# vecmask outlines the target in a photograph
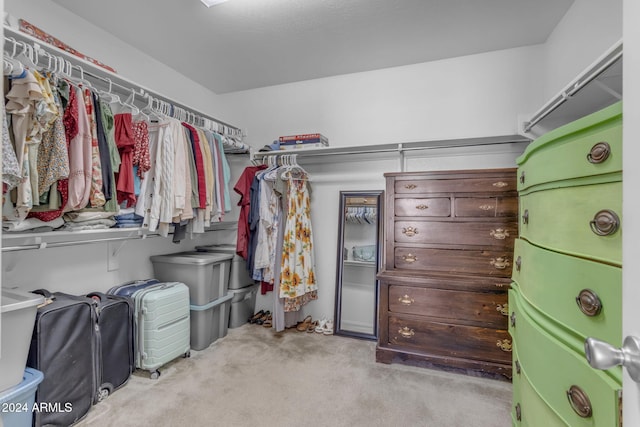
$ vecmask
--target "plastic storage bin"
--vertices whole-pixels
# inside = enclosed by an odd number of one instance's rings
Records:
[[[22,380],[26,364],[38,306],[44,302],[44,298],[40,295],[35,294],[17,289],[3,289],[0,311],[2,317],[1,328],[1,333],[0,382],[0,392],[19,384]]]
[[[236,254],[236,245],[210,245],[208,246],[196,246],[196,250],[200,252],[215,253],[224,253],[232,255],[231,268],[228,289],[239,289],[244,288],[251,284],[256,283],[251,277],[246,267],[246,262],[243,258]]]
[[[183,282],[189,287],[190,297],[190,304],[200,306],[207,304],[226,294],[229,278],[232,255],[220,253],[194,252],[196,251],[154,256],[150,258],[153,264],[155,278],[163,282]]]
[[[191,348],[194,350],[204,350],[218,339],[227,336],[230,307],[233,294],[228,294],[223,297],[217,299],[205,305],[190,305]]]
[[[44,377],[40,371],[30,368],[26,368],[23,372],[22,377],[22,381],[18,384],[0,393],[0,421],[0,425],[7,427],[31,427],[33,422],[33,409],[35,401],[35,396],[38,386],[42,381]]]
[[[229,328],[236,328],[241,326],[248,322],[249,319],[254,313],[257,292],[259,288],[259,284],[254,284],[240,289],[236,289],[227,291],[233,296],[231,302],[229,324]]]

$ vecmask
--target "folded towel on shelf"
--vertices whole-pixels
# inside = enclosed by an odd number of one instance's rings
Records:
[[[35,229],[42,227],[48,227],[46,228],[56,229],[64,225],[64,220],[60,217],[50,221],[46,222],[40,220],[36,218],[28,218],[21,221],[15,220],[6,220],[2,222],[3,231],[8,232],[23,232]]]

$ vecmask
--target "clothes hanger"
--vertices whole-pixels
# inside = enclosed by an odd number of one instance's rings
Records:
[[[135,91],[132,87],[131,91],[131,95],[126,99],[122,105],[126,108],[130,109],[130,113],[133,115],[137,115],[141,112],[140,111],[138,107],[134,105],[135,99]]]
[[[99,97],[108,103],[117,103],[121,105],[122,105],[122,101],[118,95],[113,93],[112,90],[112,81],[109,77],[105,79],[107,80],[109,85],[107,90],[98,91],[98,93]]]

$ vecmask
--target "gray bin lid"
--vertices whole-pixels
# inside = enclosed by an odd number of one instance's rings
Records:
[[[226,244],[224,245],[215,245],[197,246],[195,247],[196,251],[203,253],[225,253],[233,255],[233,261],[245,260],[241,256],[237,255],[236,250],[236,245]]]
[[[172,254],[152,256],[149,258],[152,262],[176,264],[197,265],[205,265],[219,263],[231,260],[234,255],[214,252],[198,252],[194,251],[192,252],[184,252]]]
[[[0,309],[0,313],[4,313],[39,305],[44,302],[44,297],[40,295],[18,289],[10,289],[2,288],[2,297]]]

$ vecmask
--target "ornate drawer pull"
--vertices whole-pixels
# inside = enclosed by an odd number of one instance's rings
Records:
[[[508,186],[509,184],[505,182],[501,181],[491,184],[495,187],[500,188],[502,188]]]
[[[618,229],[620,224],[620,220],[616,213],[611,210],[606,209],[600,211],[595,214],[594,219],[590,221],[590,226],[592,231],[597,235],[602,236],[606,236],[614,234]]]
[[[415,255],[408,253],[410,254],[404,255],[402,256],[403,260],[408,263],[412,263],[416,261],[417,261],[417,257]]]
[[[479,208],[480,209],[484,211],[488,211],[492,209],[493,209],[493,205],[485,204],[484,205],[480,205]]]
[[[592,147],[590,151],[587,155],[587,159],[590,163],[595,164],[603,163],[608,158],[611,151],[611,147],[608,143],[603,141],[604,142],[599,142]]]
[[[512,328],[515,328],[516,324],[516,315],[515,311],[513,312],[512,312],[510,317],[510,321]]]
[[[518,256],[515,263],[516,269],[519,273],[521,269],[522,261],[521,256]]]
[[[510,265],[509,261],[507,257],[499,257],[495,259],[491,259],[490,263],[494,268],[499,270],[503,270],[510,266]]]
[[[522,419],[522,414],[521,407],[520,403],[517,403],[515,407],[516,419],[517,421],[521,421]]]
[[[500,288],[502,288],[506,285],[503,283],[495,283],[495,285],[494,283],[495,287]]]
[[[524,169],[521,173],[520,177],[519,179],[521,184],[524,184],[525,182],[525,173]]]
[[[507,339],[502,339],[504,340],[497,340],[497,341],[496,345],[503,351],[506,352],[512,352],[512,345],[511,340]]]
[[[515,360],[515,369],[517,374],[520,374],[521,372],[521,366],[518,360]]]
[[[492,230],[491,229],[490,234],[494,239],[499,240],[503,240],[510,236],[508,231],[504,229],[498,228],[499,229]]]
[[[582,289],[576,299],[577,305],[584,314],[590,317],[594,317],[601,313],[602,305],[601,301],[596,293],[590,289]]]
[[[404,327],[400,329],[399,328],[398,332],[402,337],[407,338],[412,338],[415,334],[414,330],[407,327]]]
[[[424,204],[421,204],[416,206],[416,209],[423,210],[428,209],[428,206]]]
[[[572,408],[580,417],[585,418],[590,418],[592,415],[592,408],[590,400],[585,392],[579,387],[573,384],[566,393],[569,401]]]
[[[399,297],[398,300],[401,304],[406,305],[410,305],[415,302],[415,300],[409,296],[405,294],[403,297]]]
[[[402,233],[406,235],[408,237],[412,237],[417,234],[418,234],[418,229],[411,226],[408,227],[402,229]]]
[[[529,212],[526,208],[522,216],[522,223],[524,224],[528,224],[529,218]]]
[[[507,316],[509,315],[509,310],[508,303],[504,303],[506,304],[497,304],[496,309],[496,311],[500,312],[502,315]]]
[[[418,186],[415,184],[407,184],[403,187],[406,189],[411,190],[416,188]]]

